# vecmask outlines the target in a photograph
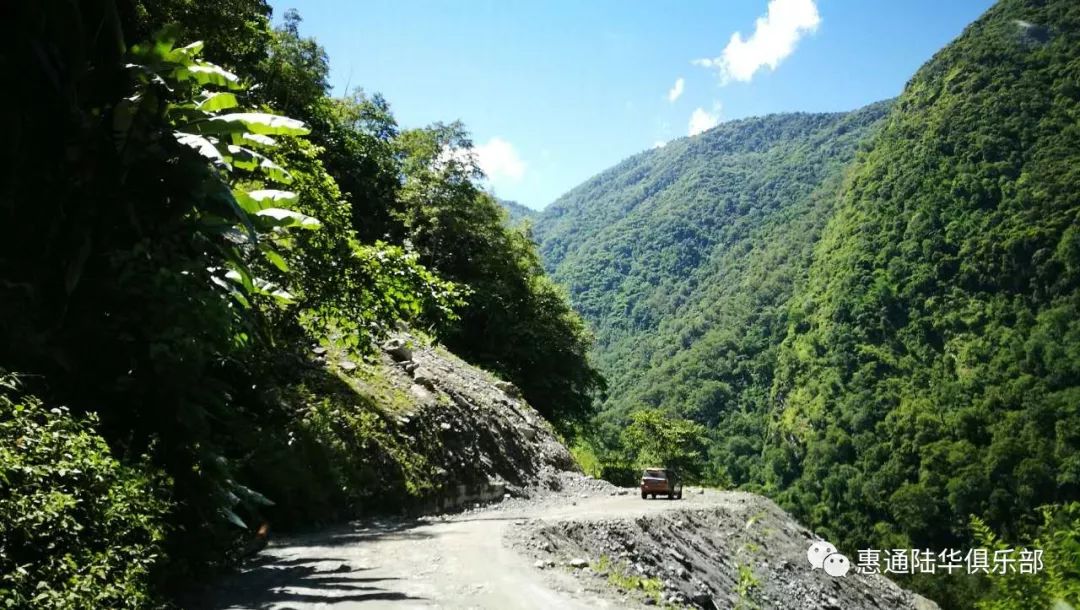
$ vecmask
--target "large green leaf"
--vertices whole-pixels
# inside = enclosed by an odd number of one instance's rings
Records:
[[[266,296],[273,298],[283,305],[287,305],[295,302],[295,297],[290,293],[278,285],[261,279],[255,278],[255,288],[257,293]]]
[[[272,207],[278,207],[291,204],[297,200],[297,196],[294,192],[269,189],[258,190],[249,192],[238,189],[234,189],[233,194],[240,206],[246,211],[250,213],[255,213],[261,210]]]
[[[223,507],[220,510],[225,518],[230,522],[239,527],[243,529],[247,529],[247,526],[241,518],[233,511],[229,508]]]
[[[177,141],[196,150],[201,155],[219,164],[223,164],[225,160],[222,154],[211,140],[205,137],[200,135],[181,132],[174,132]]]
[[[246,203],[239,198],[238,194],[243,192],[238,190],[234,191],[230,191],[225,184],[221,184],[211,193],[210,198],[224,204],[243,225],[248,232],[249,240],[253,242],[257,241],[257,234],[251,218],[250,213],[255,210],[250,210],[245,207]]]
[[[201,110],[208,112],[212,112],[237,107],[239,103],[235,94],[227,92],[204,92],[202,99],[197,103],[197,107]]]
[[[252,503],[267,506],[273,506],[276,504],[264,495],[243,485],[237,484],[235,486],[236,492],[242,497]]]
[[[317,219],[295,211],[278,208],[266,208],[255,213],[255,216],[262,221],[269,221],[270,226],[279,227],[296,227],[306,229],[317,229],[322,225]]]
[[[213,283],[227,292],[229,296],[237,302],[243,309],[250,309],[251,305],[250,301],[244,293],[232,283],[225,279],[212,274],[209,278]]]
[[[283,272],[289,272],[289,266],[286,260],[276,251],[269,247],[264,247],[262,250],[267,259],[278,269]]]
[[[233,145],[255,145],[272,147],[276,145],[276,141],[272,138],[265,135],[246,132],[242,133],[232,133],[231,136]]]
[[[255,286],[253,278],[251,274],[246,267],[238,263],[234,263],[234,267],[227,272],[224,277],[229,280],[242,286],[245,291],[250,294],[255,292]]]
[[[204,133],[237,133],[248,132],[265,135],[305,135],[311,132],[302,121],[286,117],[265,113],[248,112],[246,113],[233,113],[216,116],[205,122],[199,124],[199,132]]]
[[[163,58],[165,61],[182,64],[191,63],[201,52],[204,46],[203,41],[197,41],[182,47],[163,53]]]
[[[173,76],[176,80],[181,81],[193,80],[201,85],[213,85],[225,87],[234,90],[240,90],[243,86],[238,76],[218,66],[207,63],[197,63],[179,67],[174,71]]]
[[[229,159],[236,168],[252,171],[259,171],[268,178],[277,182],[285,184],[292,182],[291,174],[268,158],[256,152],[241,146],[229,145],[227,148]]]
[[[209,116],[208,112],[198,107],[196,103],[188,104],[173,104],[168,107],[166,111],[166,117],[174,127],[181,131],[195,131],[187,128],[189,125],[206,120]]]

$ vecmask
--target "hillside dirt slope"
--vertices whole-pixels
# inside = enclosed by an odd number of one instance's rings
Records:
[[[190,607],[219,609],[410,608],[633,608],[662,604],[669,607],[733,607],[739,602],[737,561],[745,555],[748,541],[758,544],[752,568],[758,584],[741,597],[763,608],[932,608],[937,607],[878,576],[831,577],[809,567],[805,554],[813,536],[765,498],[740,492],[692,491],[681,501],[643,500],[632,490],[621,490],[577,473],[547,474],[543,492],[452,515],[359,522],[322,532],[277,541],[237,573]],[[646,589],[626,590],[624,580],[611,577],[619,553],[648,575]],[[658,546],[656,528],[674,533]]]

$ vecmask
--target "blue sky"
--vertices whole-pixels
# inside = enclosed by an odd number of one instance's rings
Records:
[[[356,87],[386,95],[402,127],[418,127],[437,121],[462,120],[471,132],[479,160],[489,175],[489,185],[497,195],[539,209],[591,176],[637,152],[722,121],[775,112],[847,110],[897,95],[915,70],[993,3],[989,0],[727,0],[662,2],[613,0],[272,0],[276,21],[289,7],[300,10],[302,34],[315,37],[329,52],[335,93]]]

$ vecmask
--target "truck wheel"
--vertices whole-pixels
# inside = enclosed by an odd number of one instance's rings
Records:
[[[641,498],[644,500],[646,500],[648,495],[646,492],[642,491],[641,494]]]

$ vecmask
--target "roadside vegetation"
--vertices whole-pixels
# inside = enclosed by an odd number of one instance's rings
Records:
[[[380,510],[397,510],[430,489],[435,469],[389,431],[385,412],[401,400],[383,392],[377,378],[356,384],[341,372],[345,360],[355,376],[376,374],[364,365],[386,334],[403,321],[520,387],[531,404],[566,429],[592,415],[592,394],[604,384],[586,357],[590,337],[558,288],[545,277],[532,243],[483,189],[466,131],[458,123],[401,130],[385,99],[356,90],[341,98],[329,97],[327,56],[314,40],[301,36],[299,15],[287,13],[280,28],[271,27],[269,7],[260,0],[217,1],[16,2],[4,68],[23,76],[3,153],[0,214],[9,230],[0,248],[0,605],[7,607],[144,607],[161,604],[200,576],[233,562],[268,519],[277,527],[306,526]],[[361,492],[379,479],[379,496]]]
[[[595,572],[605,577],[610,584],[621,591],[632,594],[640,594],[662,606],[667,606],[663,601],[662,595],[663,591],[663,583],[657,578],[651,578],[635,573],[631,566],[625,561],[614,559],[605,554],[590,566]]]

